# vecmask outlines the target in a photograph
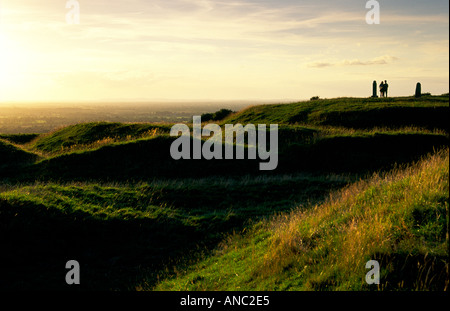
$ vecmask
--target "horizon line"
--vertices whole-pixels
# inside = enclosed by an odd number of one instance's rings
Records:
[[[269,99],[253,98],[255,99],[181,99],[159,98],[153,98],[145,99],[139,98],[137,99],[96,99],[88,100],[90,99],[69,101],[65,100],[50,100],[46,101],[42,100],[31,101],[25,100],[10,100],[0,101],[0,105],[12,105],[47,104],[51,105],[60,104],[134,104],[190,104],[197,103],[201,104],[218,103],[237,103],[235,104],[252,102],[271,103],[287,103],[309,101],[312,99],[302,98],[291,98]],[[357,98],[371,98],[371,96],[367,96],[363,97],[359,96],[337,96],[335,97],[319,97],[319,99]],[[387,98],[413,97],[415,94],[407,95],[391,96]],[[439,94],[431,94],[431,96],[438,96],[449,95],[449,92]]]

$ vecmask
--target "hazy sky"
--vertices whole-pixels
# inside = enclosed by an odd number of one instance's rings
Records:
[[[78,0],[80,7],[80,24],[69,25],[66,21],[66,0],[0,0],[0,101],[49,101],[189,99],[253,99],[272,100],[308,99],[312,97],[370,96],[372,80],[387,79],[390,85],[390,95],[413,95],[416,82],[422,82],[424,92],[440,94],[449,92],[449,0],[379,0],[381,11],[380,25],[367,25],[366,20],[366,0],[222,0]]]

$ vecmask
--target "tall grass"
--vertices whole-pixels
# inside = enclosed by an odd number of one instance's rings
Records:
[[[275,211],[288,211],[300,202],[321,200],[329,191],[343,186],[348,183],[350,177],[342,175],[317,176],[310,174],[231,178],[227,177],[218,178],[156,179],[151,181],[94,183],[84,180],[80,182],[44,182],[10,183],[0,182],[0,244],[3,248],[0,265],[8,268],[8,275],[2,275],[0,287],[20,288],[25,281],[25,288],[58,288],[58,266],[50,264],[65,258],[74,257],[84,263],[85,289],[95,289],[128,288],[148,270],[155,277],[167,262],[184,263],[198,257],[198,251],[209,252],[227,234],[233,230],[240,230],[250,222],[273,215]],[[33,272],[29,274],[22,269],[24,262],[30,256],[35,258]],[[121,259],[111,267],[109,260],[116,257]],[[155,284],[156,280],[144,275],[148,282]],[[107,271],[111,278],[105,278],[103,271]]]
[[[306,211],[296,211],[275,220],[273,230],[274,234],[261,271],[264,275],[278,273],[290,265],[304,267],[304,271],[297,271],[308,275],[308,280],[304,285],[306,289],[311,289],[330,286],[340,289],[361,289],[365,287],[361,276],[364,276],[364,264],[375,256],[379,258],[394,254],[403,254],[445,257],[448,253],[448,243],[445,236],[448,205],[448,153],[441,152],[418,164],[404,169],[397,169],[387,174],[375,175],[368,180],[356,183],[331,196],[326,203]],[[430,284],[419,278],[412,285],[413,289],[427,289]],[[406,284],[392,284],[384,283],[380,288],[392,286],[400,288]],[[313,272],[305,272],[312,263],[320,263],[318,267],[312,268]],[[449,287],[447,278],[444,288]],[[383,275],[389,279],[388,271]],[[418,265],[424,264],[419,258]]]
[[[307,208],[303,207],[278,216],[271,221],[261,222],[247,234],[238,234],[226,241],[218,251],[216,257],[207,259],[195,265],[184,274],[160,283],[155,290],[232,290],[238,288],[245,290],[419,290],[448,290],[448,242],[449,157],[448,149],[430,156],[411,166],[395,169],[388,173],[377,174],[366,180],[362,180],[330,195],[326,202]],[[365,283],[366,270],[365,265],[368,260],[378,260],[381,265],[381,285],[369,285]],[[196,281],[200,276],[202,281]]]

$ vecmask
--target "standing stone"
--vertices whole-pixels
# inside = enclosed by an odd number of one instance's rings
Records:
[[[421,97],[421,83],[417,83],[416,87],[415,96],[416,97]]]
[[[377,94],[377,82],[375,81],[373,81],[373,93],[372,97],[374,98],[378,97]]]

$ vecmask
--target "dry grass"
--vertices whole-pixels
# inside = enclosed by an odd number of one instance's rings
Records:
[[[388,173],[378,174],[350,185],[339,191],[331,193],[328,199],[323,203],[311,206],[302,206],[291,212],[258,222],[247,230],[230,236],[222,242],[215,255],[198,262],[176,277],[161,281],[153,290],[448,290],[448,244],[449,150],[447,149],[429,156],[409,167],[399,167]],[[369,285],[364,281],[368,270],[364,267],[369,260],[379,260],[381,272],[379,285]]]
[[[448,211],[448,180],[449,160],[448,150],[432,156],[428,159],[406,169],[398,169],[382,176],[376,175],[370,179],[353,184],[339,192],[331,195],[325,203],[306,210],[297,210],[287,215],[279,216],[272,225],[273,234],[271,244],[265,255],[264,266],[255,273],[264,277],[278,274],[291,267],[297,267],[295,272],[309,276],[310,283],[305,287],[312,289],[319,285],[331,285],[347,289],[352,275],[365,276],[364,267],[366,262],[378,254],[394,254],[399,253],[432,255],[448,255],[447,243],[438,232],[435,237],[423,238],[434,233],[432,227],[437,224],[432,222],[423,225],[430,226],[429,231],[422,235],[417,232],[425,229],[419,227],[414,218],[416,211],[428,211],[424,214],[433,214],[437,223],[442,223],[442,206],[436,206],[435,200],[446,196],[447,200],[442,201]],[[427,281],[420,277],[416,283],[417,290],[424,287]],[[425,277],[429,278],[430,271],[421,273]],[[358,287],[363,287],[363,277]]]

